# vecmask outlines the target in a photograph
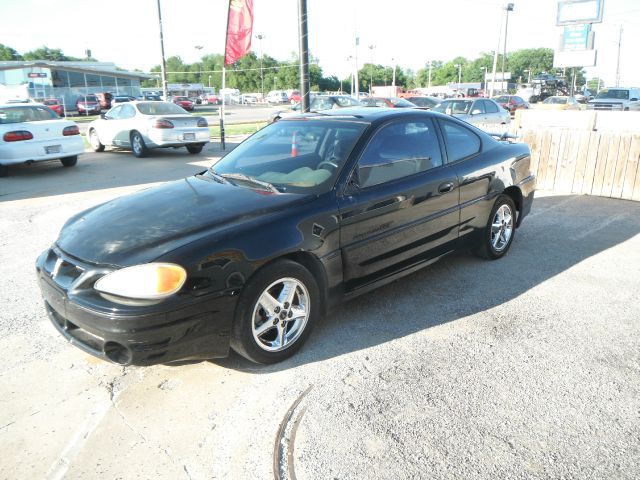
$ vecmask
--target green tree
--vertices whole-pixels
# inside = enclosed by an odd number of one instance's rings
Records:
[[[594,94],[601,89],[605,88],[605,84],[603,80],[602,79],[598,77],[598,78],[595,77],[588,80],[587,84],[587,88]]]
[[[45,46],[28,52],[23,55],[23,59],[29,61],[40,60],[59,61],[78,60],[71,57],[66,56],[60,49],[51,49]]]
[[[505,70],[511,72],[512,81],[518,81],[521,77],[523,82],[528,80],[530,70],[531,78],[542,72],[553,72],[553,59],[554,53],[552,49],[546,48],[537,48],[533,49],[523,49],[507,54]],[[497,64],[500,68],[500,63]]]
[[[6,45],[0,44],[0,61],[14,61],[21,60],[22,56],[14,49]]]

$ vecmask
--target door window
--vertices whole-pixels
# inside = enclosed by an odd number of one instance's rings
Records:
[[[439,145],[431,120],[426,119],[415,121],[401,121],[386,125],[376,132],[368,144],[358,162],[358,173],[360,187],[364,188],[392,181],[437,167],[443,163]]]
[[[475,101],[472,106],[471,113],[473,115],[482,114],[486,113],[484,105],[484,101]]]
[[[497,113],[499,112],[499,108],[497,104],[488,100],[483,100],[482,102],[484,105],[486,113]]]
[[[481,148],[481,142],[479,137],[474,133],[468,129],[460,125],[455,124],[451,122],[443,121],[441,123],[444,136],[448,159],[450,163],[470,156],[479,152]]]
[[[121,108],[120,112],[119,119],[126,119],[133,118],[135,115],[135,110],[133,106],[131,105],[123,105]]]

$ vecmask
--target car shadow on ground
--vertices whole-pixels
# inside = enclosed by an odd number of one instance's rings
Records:
[[[233,352],[228,358],[213,361],[222,367],[255,373],[268,373],[316,362],[372,347],[501,306],[555,276],[585,260],[632,238],[640,232],[640,203],[585,196],[550,196],[536,199],[532,213],[517,232],[510,252],[502,259],[495,261],[482,260],[464,252],[456,253],[423,270],[353,300],[339,307],[318,325],[303,348],[293,357],[279,364],[266,366],[254,365]]]
[[[58,160],[23,165],[10,165],[8,177],[0,178],[0,202],[11,201],[60,195],[168,181],[179,179],[192,175],[208,167],[239,144],[234,142],[227,142],[223,152],[219,141],[208,143],[200,154],[193,155],[188,153],[185,148],[155,149],[150,151],[149,156],[145,158],[137,158],[128,150],[109,148],[101,153],[89,153],[79,156],[77,165],[71,168],[64,168]],[[131,169],[131,163],[137,163],[139,168]]]

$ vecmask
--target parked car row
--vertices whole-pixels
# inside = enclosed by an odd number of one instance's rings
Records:
[[[180,106],[174,103],[158,101],[138,101],[129,97],[114,96],[111,100],[114,106],[100,118],[90,122],[87,128],[88,139],[93,152],[103,152],[107,146],[130,149],[136,157],[146,157],[152,148],[185,147],[190,154],[198,154],[210,140],[210,132],[206,118],[193,116]],[[66,168],[76,165],[79,155],[84,152],[84,143],[78,126],[75,122],[61,118],[49,105],[29,103],[0,104],[0,176],[7,176],[10,165],[29,163],[59,159]],[[86,111],[98,109],[88,94],[81,102]]]

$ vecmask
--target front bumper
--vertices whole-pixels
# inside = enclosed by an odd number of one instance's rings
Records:
[[[90,271],[91,266],[80,262],[56,250],[54,257],[62,262],[57,267],[51,268],[52,250],[46,250],[36,261],[36,270],[47,313],[55,328],[72,344],[97,357],[121,365],[149,365],[186,360],[197,360],[226,357],[229,352],[230,330],[237,300],[236,296],[220,293],[196,297],[186,294],[181,298],[172,301],[144,307],[131,307],[91,298],[95,291],[65,285],[65,278],[74,267],[82,272]]]

